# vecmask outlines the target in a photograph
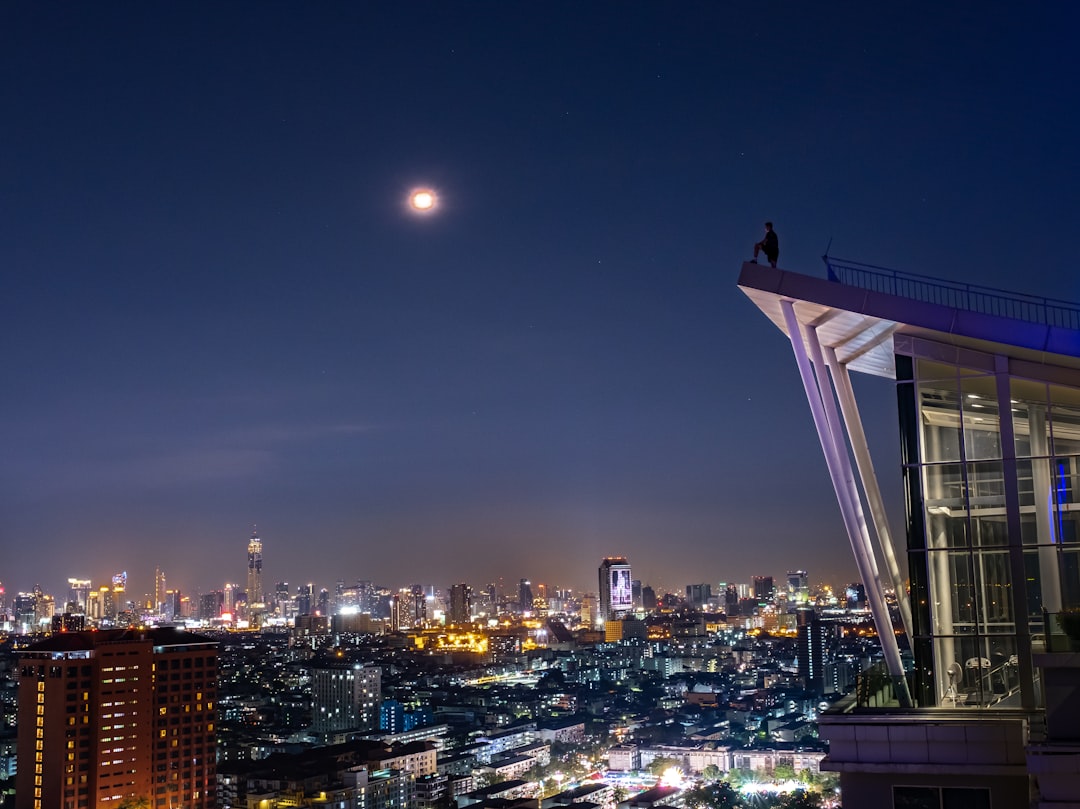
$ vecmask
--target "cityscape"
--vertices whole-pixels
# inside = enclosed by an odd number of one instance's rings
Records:
[[[1080,805],[1080,281],[1065,243],[1080,230],[1076,31],[1080,7],[1067,4],[925,4],[447,0],[76,3],[0,3],[0,370],[0,809],[1078,809]]]
[[[72,577],[61,599],[35,588],[4,600],[3,721],[7,739],[1,771],[47,806],[88,796],[143,790],[155,798],[208,806],[440,807],[498,801],[558,803],[560,794],[612,809],[635,793],[654,803],[718,800],[692,788],[695,778],[724,778],[734,795],[772,797],[777,805],[835,805],[839,780],[819,768],[826,749],[816,734],[816,714],[851,689],[880,653],[862,585],[814,586],[803,569],[740,583],[694,583],[672,594],[641,583],[627,557],[605,557],[596,570],[597,590],[581,594],[522,579],[509,591],[494,584],[387,588],[368,581],[337,581],[332,588],[263,582],[264,542],[256,531],[246,540],[246,577],[208,593],[184,595],[157,570],[152,598],[130,599],[124,572],[102,585]],[[27,662],[98,659],[111,676],[124,647],[144,650],[141,665],[155,672],[181,666],[197,675],[177,695],[106,678],[109,713],[89,708],[90,761],[102,754],[94,723],[108,720],[115,735],[116,707],[151,701],[157,722],[108,739],[124,778],[63,792],[19,778],[13,730],[34,716],[24,705]],[[137,759],[182,710],[185,722],[172,748],[178,753],[167,769]],[[43,691],[45,738],[64,733],[67,713],[50,720],[50,700],[65,700],[67,684],[88,676],[80,666]]]

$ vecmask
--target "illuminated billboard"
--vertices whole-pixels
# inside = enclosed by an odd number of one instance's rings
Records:
[[[610,571],[610,608],[612,613],[632,610],[633,606],[631,575],[630,566],[613,566]]]

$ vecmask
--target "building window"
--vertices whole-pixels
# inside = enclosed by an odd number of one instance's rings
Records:
[[[905,786],[893,786],[893,809],[991,809],[990,794],[989,788]]]

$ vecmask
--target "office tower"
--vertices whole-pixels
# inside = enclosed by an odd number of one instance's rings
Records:
[[[264,597],[262,581],[263,557],[262,541],[254,529],[247,546],[247,602],[251,608],[258,609],[255,605],[259,605],[259,609],[264,602]]]
[[[772,601],[774,594],[774,581],[772,576],[752,576],[752,584],[753,598],[761,602]]]
[[[139,630],[110,630],[62,633],[28,647],[20,655],[18,674],[18,771],[16,777],[16,809],[74,809],[117,805],[121,800],[145,798],[153,809],[181,806],[209,809],[215,805],[215,712],[217,677],[216,643],[206,638],[169,628]]]
[[[112,580],[112,588],[113,610],[110,617],[117,618],[121,612],[125,611],[128,607],[126,600],[126,593],[128,576],[125,570],[113,575]]]
[[[531,611],[533,606],[533,595],[531,587],[531,582],[523,578],[519,580],[518,593],[518,607],[521,612]]]
[[[235,617],[238,597],[240,593],[239,586],[233,583],[226,583],[224,586],[222,604],[222,610],[223,614],[228,614]]]
[[[330,592],[325,588],[321,588],[317,597],[316,612],[319,615],[324,617],[330,614]]]
[[[449,623],[458,625],[469,623],[471,619],[471,589],[466,583],[451,585],[450,592]]]
[[[424,589],[421,585],[413,585],[411,589],[412,607],[413,612],[412,617],[412,626],[421,626],[427,621],[427,595]]]
[[[295,615],[311,615],[313,606],[312,601],[314,588],[312,583],[298,587],[296,598],[296,606]]]
[[[224,595],[223,591],[212,591],[212,592],[201,595],[199,601],[199,617],[203,620],[215,620],[221,617],[224,601]]]
[[[632,594],[632,604],[635,609],[642,607],[642,584],[640,580],[634,579],[631,584]]]
[[[657,606],[657,599],[654,588],[646,584],[642,589],[641,597],[642,601],[642,608],[647,611],[655,610]]]
[[[711,591],[711,585],[707,583],[686,585],[686,595],[687,605],[694,609],[701,610],[705,608],[712,596]]]
[[[824,633],[823,626],[815,610],[804,607],[796,610],[797,632],[797,659],[798,675],[804,687],[816,695],[821,696],[825,691],[824,668],[825,657],[824,650]]]
[[[378,603],[378,595],[374,586],[370,580],[357,580],[357,605],[360,612],[367,614],[372,614],[376,612]]]
[[[155,590],[153,611],[158,614],[162,612],[166,596],[167,590],[166,578],[164,572],[159,568],[155,568]]]
[[[840,772],[845,804],[856,806],[1029,806],[1032,788],[1039,790],[1039,807],[1066,806],[1080,795],[1079,666],[1059,617],[1080,608],[1080,463],[1080,306],[969,286],[827,258],[828,280],[744,264],[739,287],[788,338],[882,649],[884,664],[859,677],[864,684],[846,710],[826,712],[819,717],[820,734],[831,746],[821,768]],[[910,593],[904,580],[850,378],[852,371],[893,381],[898,408]],[[906,672],[884,590],[895,591],[899,625],[910,640],[914,667]]]
[[[275,584],[274,599],[274,608],[277,615],[283,618],[287,618],[291,617],[292,611],[292,602],[289,591],[289,587],[287,582],[279,582]]]
[[[69,578],[68,583],[69,589],[67,603],[71,612],[86,614],[87,610],[87,604],[91,587],[91,581],[85,579]]]
[[[317,733],[332,733],[353,730],[378,728],[381,699],[381,668],[357,664],[326,662],[312,668],[313,731]]]
[[[182,616],[181,599],[181,593],[177,590],[166,590],[164,599],[161,610],[161,616],[163,620],[168,621],[176,620]]]
[[[808,573],[803,570],[797,570],[787,572],[787,596],[789,603],[804,604],[808,602],[809,596]]]
[[[631,567],[625,557],[606,557],[599,566],[599,601],[600,619],[604,621],[617,619],[633,609]]]
[[[600,624],[600,615],[598,597],[591,594],[584,594],[581,599],[581,619],[590,629],[595,628]]]

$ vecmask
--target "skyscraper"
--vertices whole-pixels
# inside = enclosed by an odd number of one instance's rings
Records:
[[[89,594],[91,589],[91,581],[86,579],[70,578],[68,580],[69,589],[67,605],[66,611],[78,613],[86,614],[87,610]]]
[[[208,809],[215,806],[216,741],[214,732],[217,679],[216,641],[168,628],[142,630],[111,630],[59,633],[22,651],[18,672],[18,770],[16,778],[16,809],[74,809],[107,806],[128,798],[146,798],[153,809],[181,806]]]
[[[521,612],[527,612],[532,610],[533,606],[533,594],[530,581],[523,578],[519,580],[518,601],[518,607]]]
[[[606,557],[599,566],[599,603],[600,617],[601,621],[615,620],[632,610],[633,606],[631,567],[625,557]]]
[[[254,529],[247,546],[247,561],[248,565],[247,578],[247,602],[250,609],[256,609],[256,605],[264,605],[264,597],[262,579],[263,555],[262,542]]]
[[[155,583],[154,612],[160,615],[163,609],[166,598],[167,589],[165,573],[159,568],[155,568]]]
[[[787,572],[787,595],[789,603],[804,604],[809,600],[809,594],[808,575],[806,571],[801,570]]]
[[[774,580],[772,576],[752,576],[753,598],[761,602],[773,600],[774,592]]]
[[[450,624],[465,624],[471,620],[471,588],[466,584],[460,583],[451,586],[450,591],[449,620]]]
[[[803,607],[797,610],[797,664],[799,677],[806,689],[819,696],[823,694],[825,689],[824,672],[824,635],[823,626],[816,612],[810,608]]]

